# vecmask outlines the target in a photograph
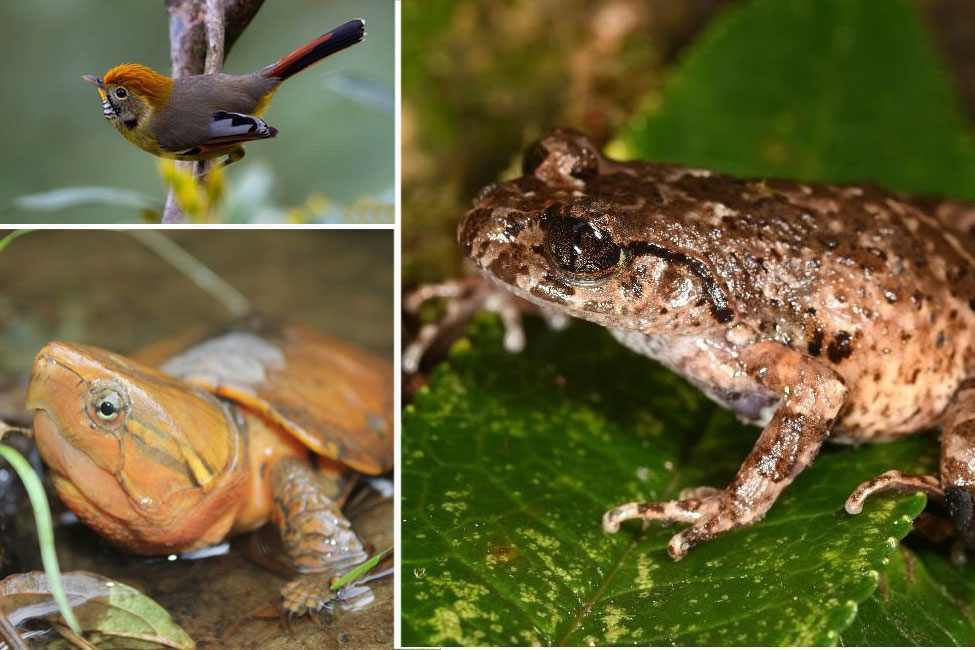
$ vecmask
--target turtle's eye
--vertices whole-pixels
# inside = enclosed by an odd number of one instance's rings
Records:
[[[101,419],[112,419],[117,415],[120,410],[120,405],[116,395],[105,397],[98,405],[98,414]]]
[[[114,94],[118,99],[125,99],[128,95],[127,91],[124,87],[119,87],[115,89]]]
[[[89,414],[96,423],[102,425],[113,425],[121,421],[126,407],[126,401],[123,395],[117,390],[113,388],[104,387],[92,392],[89,404]]]
[[[579,280],[597,280],[609,275],[623,259],[623,251],[606,232],[588,221],[571,218],[555,218],[550,221],[546,234],[545,245],[550,259],[563,271]]]

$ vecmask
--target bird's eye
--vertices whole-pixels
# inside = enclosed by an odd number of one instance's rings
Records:
[[[122,87],[117,87],[114,92],[115,96],[119,99],[125,99],[128,94],[126,89]]]
[[[572,218],[555,218],[550,221],[546,234],[546,249],[551,260],[563,271],[580,280],[598,280],[610,274],[617,266],[623,258],[623,251],[606,232],[588,221]]]
[[[92,392],[89,407],[89,413],[94,420],[102,425],[113,425],[121,421],[126,408],[126,402],[124,396],[117,390],[107,387],[103,387]]]

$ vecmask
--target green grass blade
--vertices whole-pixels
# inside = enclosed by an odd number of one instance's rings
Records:
[[[393,547],[390,547],[367,560],[332,582],[331,589],[336,591],[361,577],[379,563],[385,555],[391,551]]]
[[[0,251],[3,251],[8,245],[21,236],[33,231],[29,229],[23,229],[21,230],[16,230],[5,236],[0,242]]]
[[[67,599],[63,586],[55,549],[52,520],[47,498],[40,480],[27,460],[16,449],[0,443],[0,456],[7,461],[18,475],[24,485],[33,508],[43,564],[53,596],[66,622],[76,634],[81,635],[82,631]]]

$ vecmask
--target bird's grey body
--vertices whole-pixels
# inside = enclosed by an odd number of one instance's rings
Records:
[[[152,117],[154,132],[160,134],[159,145],[167,151],[183,151],[210,140],[215,135],[212,130],[215,114],[221,112],[251,115],[259,113],[260,103],[281,83],[281,79],[264,77],[259,73],[236,75],[218,73],[210,75],[194,75],[174,80],[171,98],[166,107]]]

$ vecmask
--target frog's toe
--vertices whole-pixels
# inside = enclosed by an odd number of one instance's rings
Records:
[[[424,285],[410,293],[404,299],[404,311],[418,317],[424,305],[435,299],[446,300],[446,313],[437,321],[423,324],[414,339],[407,344],[402,355],[403,371],[408,374],[416,373],[430,350],[438,343],[446,339],[472,319],[480,309],[499,314],[504,328],[504,348],[510,352],[519,352],[524,348],[526,339],[521,316],[526,307],[508,292],[497,288],[494,284],[479,276],[432,285]]]
[[[895,470],[891,470],[860,484],[849,496],[844,507],[849,514],[855,515],[861,513],[866,500],[872,495],[882,492],[894,490],[904,492],[913,492],[920,491],[940,500],[946,499],[946,494],[937,477],[926,475],[907,475]],[[961,501],[957,501],[960,507],[962,505]],[[971,501],[969,496],[969,506]],[[951,505],[949,501],[949,510]]]
[[[668,554],[673,560],[678,561],[684,558],[693,546],[701,541],[693,539],[692,533],[693,529],[687,529],[673,536],[668,543],[667,550]]]
[[[956,539],[954,543],[951,546],[949,556],[951,563],[957,567],[964,567],[968,562],[970,551],[960,539]]]
[[[331,604],[336,596],[329,586],[330,574],[305,574],[284,585],[281,590],[283,600],[282,607],[289,617],[300,617],[306,614],[320,612]]]
[[[667,551],[670,557],[676,561],[683,559],[693,547],[710,540],[725,532],[741,527],[743,524],[734,517],[719,513],[706,519],[702,520],[672,537],[668,544]]]
[[[683,492],[681,496],[689,496],[678,500],[649,503],[628,503],[608,511],[603,518],[603,529],[610,533],[618,531],[621,522],[631,519],[692,524],[688,528],[673,536],[668,545],[668,554],[675,560],[680,560],[694,547],[727,532],[754,522],[765,512],[760,510],[744,513],[734,506],[726,491],[712,488],[694,488]]]
[[[605,532],[610,533],[618,532],[621,523],[627,520],[638,519],[668,523],[694,523],[716,511],[720,504],[721,490],[715,490],[703,498],[690,498],[667,501],[653,502],[632,502],[621,505],[606,512],[603,517],[602,525]]]

